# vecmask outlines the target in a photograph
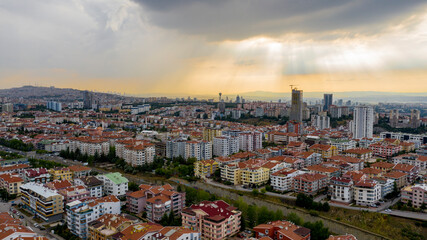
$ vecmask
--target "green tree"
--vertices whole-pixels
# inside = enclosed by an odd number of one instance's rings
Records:
[[[262,206],[261,208],[258,208],[257,217],[257,224],[262,224],[266,223],[270,220],[271,220],[272,215],[266,206]]]
[[[248,206],[247,214],[248,224],[249,227],[252,228],[255,226],[257,219],[257,207],[254,205],[252,204]]]
[[[128,186],[129,191],[134,191],[132,192],[140,190],[139,187],[140,186],[136,183],[134,182],[130,182],[129,181]]]
[[[284,216],[283,211],[282,211],[278,209],[278,211],[277,209],[274,215],[274,220],[284,220]]]
[[[303,222],[302,218],[295,213],[291,212],[293,213],[289,213],[286,217],[287,220],[294,223],[295,224],[300,226],[304,223]]]
[[[311,231],[311,239],[314,240],[324,240],[328,238],[330,234],[329,229],[323,226],[323,222],[321,221],[317,221],[313,223],[309,222],[304,223],[303,226],[310,229]]]

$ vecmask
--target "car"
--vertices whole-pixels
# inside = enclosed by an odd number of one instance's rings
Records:
[[[40,226],[36,223],[35,222],[34,227],[38,228]]]
[[[389,213],[393,211],[391,209],[387,209],[386,208],[385,212]]]
[[[19,217],[20,219],[24,219],[24,216],[20,215]]]

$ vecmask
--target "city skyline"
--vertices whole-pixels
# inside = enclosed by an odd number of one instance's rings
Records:
[[[196,95],[237,94],[256,91],[275,92],[289,92],[289,85],[296,85],[305,92],[321,92],[328,93],[358,91],[398,92],[423,94],[427,92],[427,46],[426,42],[427,6],[423,1],[331,1],[297,3],[292,1],[267,1],[262,3],[238,1],[220,1],[215,4],[205,1],[167,1],[163,2],[144,0],[100,0],[95,2],[73,1],[58,3],[49,3],[45,1],[6,1],[0,5],[0,33],[3,37],[0,41],[0,49],[3,54],[0,60],[0,80],[3,89],[31,84],[101,91],[112,91],[134,95],[145,94],[183,94]]]

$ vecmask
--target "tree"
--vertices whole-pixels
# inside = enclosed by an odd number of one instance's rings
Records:
[[[309,222],[304,223],[303,226],[310,229],[311,231],[311,239],[314,240],[324,240],[328,238],[329,236],[329,229],[323,226],[323,222],[321,221],[317,221],[313,223]]]
[[[258,209],[257,218],[257,224],[262,224],[266,223],[271,219],[272,215],[266,206],[264,206]]]
[[[253,195],[256,196],[260,193],[259,192],[258,189],[253,189],[252,192]]]
[[[255,226],[257,218],[256,213],[256,208],[258,208],[254,205],[252,204],[248,206],[247,214],[248,222],[249,224],[247,225],[251,228],[253,228]]]
[[[298,214],[291,212],[293,213],[289,213],[286,217],[287,220],[294,223],[295,224],[300,226],[304,223],[303,222],[302,218],[297,215]]]
[[[284,218],[284,216],[283,211],[282,211],[278,209],[277,209],[274,215],[274,220],[283,220]]]
[[[128,186],[129,191],[134,191],[132,192],[140,190],[139,187],[140,186],[136,183],[134,182],[130,182],[129,181]]]
[[[241,222],[240,231],[242,231],[246,229],[246,221],[244,216],[242,214],[241,216]]]

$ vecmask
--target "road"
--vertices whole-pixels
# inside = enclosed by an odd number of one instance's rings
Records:
[[[400,211],[394,210],[390,212],[385,212],[386,209],[400,201],[400,198],[397,198],[392,201],[387,201],[379,206],[378,208],[370,208],[357,207],[340,204],[329,202],[330,206],[361,211],[365,211],[378,212],[395,216],[420,220],[427,220],[427,214],[423,213],[419,213],[406,211]],[[35,157],[41,159],[54,161],[66,165],[84,165],[81,162],[64,159],[62,157],[49,154],[36,154]],[[236,190],[248,192],[252,192],[252,189],[246,189],[239,186],[232,186],[226,185],[212,181],[211,179],[208,179],[203,183],[208,184],[225,189]],[[129,174],[124,174],[129,180],[139,184],[146,184],[150,183],[140,177]],[[266,192],[266,195],[277,197],[285,199],[295,200],[297,198],[288,194],[281,194],[270,192]],[[9,151],[15,152],[25,156],[27,154],[21,151],[10,149],[0,145],[0,150]],[[109,173],[109,171],[103,169],[97,168],[91,167],[101,173]],[[320,196],[315,198],[315,201],[321,201],[327,196]]]

